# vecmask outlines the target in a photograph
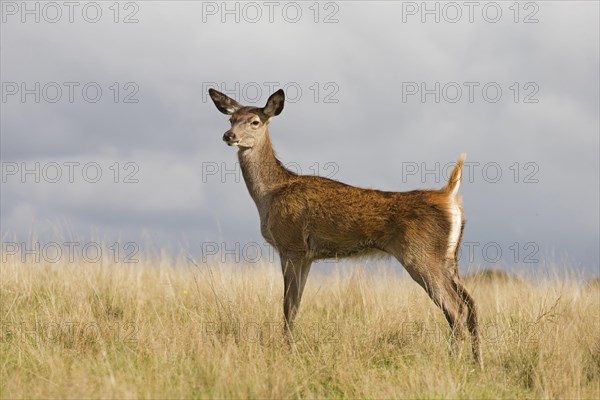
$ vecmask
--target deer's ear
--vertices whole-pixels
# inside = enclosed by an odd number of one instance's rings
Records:
[[[241,105],[236,101],[227,96],[220,92],[214,89],[210,88],[209,90],[209,94],[214,103],[220,112],[225,114],[230,115],[234,114],[237,110],[241,108]]]
[[[282,111],[284,107],[285,97],[283,89],[279,89],[279,90],[272,94],[269,98],[264,108],[263,107],[263,112],[270,118],[279,115]]]

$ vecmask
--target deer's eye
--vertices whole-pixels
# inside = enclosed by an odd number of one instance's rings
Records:
[[[251,124],[255,127],[259,126],[260,122],[258,120],[254,120]]]

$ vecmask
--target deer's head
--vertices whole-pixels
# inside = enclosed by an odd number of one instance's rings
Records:
[[[223,134],[223,140],[230,146],[237,146],[240,148],[252,148],[262,141],[267,135],[269,124],[272,118],[280,114],[283,109],[285,97],[282,89],[278,90],[270,96],[265,106],[261,108],[257,107],[242,106],[235,100],[211,88],[209,94],[219,111],[230,116],[231,128]]]

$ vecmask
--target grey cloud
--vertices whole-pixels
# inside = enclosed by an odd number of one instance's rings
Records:
[[[506,5],[501,22],[490,24],[477,17],[475,23],[421,23],[418,16],[403,23],[400,2],[339,2],[338,24],[314,23],[307,7],[302,21],[293,25],[277,17],[275,23],[221,23],[218,16],[202,22],[202,2],[141,2],[137,24],[113,24],[108,17],[95,25],[79,20],[74,23],[22,23],[12,19],[3,24],[2,47],[3,82],[97,82],[103,89],[103,98],[96,104],[77,98],[74,103],[20,102],[15,96],[2,103],[2,162],[98,161],[107,169],[114,161],[138,163],[140,182],[129,187],[105,182],[90,185],[85,182],[50,184],[21,183],[13,177],[2,183],[2,230],[26,235],[34,218],[38,231],[45,231],[44,221],[68,221],[74,231],[88,232],[92,226],[113,237],[125,235],[135,241],[145,231],[174,246],[183,238],[197,244],[205,240],[260,241],[257,214],[243,182],[231,175],[202,177],[202,171],[208,164],[232,168],[236,162],[235,150],[225,147],[220,139],[228,124],[204,94],[207,83],[216,82],[240,97],[244,85],[255,82],[262,89],[257,104],[263,104],[269,94],[266,82],[295,85],[303,90],[300,100],[287,103],[284,112],[272,124],[272,140],[282,160],[310,173],[335,163],[335,178],[355,185],[393,190],[443,186],[442,176],[413,174],[403,179],[403,170],[410,163],[428,168],[453,161],[464,151],[470,162],[500,164],[503,175],[498,183],[488,182],[479,169],[472,180],[461,186],[468,220],[464,241],[536,242],[551,264],[563,254],[597,274],[599,229],[598,3],[539,2],[538,24],[515,24]],[[402,88],[405,82],[426,83],[428,89],[455,81],[463,90],[461,101],[435,103],[431,94],[423,104],[418,94],[403,102]],[[501,101],[492,104],[481,98],[481,87],[488,82],[496,82],[503,90]],[[139,88],[137,104],[123,104],[124,84],[133,81]],[[536,103],[523,103],[526,82],[537,83]],[[536,183],[524,183],[527,162],[537,165]],[[479,82],[474,103],[468,102],[465,82]],[[110,86],[118,81],[121,99],[115,104]],[[513,102],[511,84],[519,82],[519,102]],[[334,92],[326,83],[335,84],[334,103],[323,102],[325,96]],[[520,173],[515,181],[515,162]]]

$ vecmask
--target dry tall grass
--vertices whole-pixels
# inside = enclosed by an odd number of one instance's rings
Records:
[[[326,276],[310,275],[298,321],[296,343],[290,352],[282,340],[282,279],[277,265],[192,265],[161,260],[128,265],[109,263],[47,264],[21,261],[20,256],[8,256],[0,270],[0,313],[2,320],[0,390],[1,398],[302,398],[432,398],[600,398],[600,286],[555,279],[539,282],[488,277],[467,279],[466,284],[479,304],[483,337],[484,372],[475,368],[467,342],[457,358],[450,353],[448,345],[449,330],[441,313],[411,279],[384,268],[374,273],[359,267],[339,269]]]

